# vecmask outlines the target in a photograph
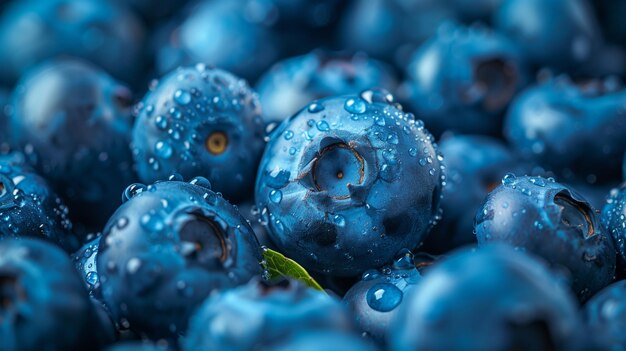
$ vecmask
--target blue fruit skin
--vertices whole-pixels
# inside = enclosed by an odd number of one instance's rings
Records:
[[[192,65],[200,62],[216,66],[248,79],[253,79],[263,72],[274,62],[279,58],[280,49],[276,34],[272,31],[270,18],[271,12],[264,12],[263,8],[255,7],[253,1],[249,0],[241,1],[205,1],[196,3],[188,9],[182,20],[176,20],[163,30],[168,34],[155,40],[161,41],[157,46],[156,54],[156,67],[159,74],[164,74],[180,66]]]
[[[577,86],[566,75],[548,80],[520,94],[510,108],[505,123],[504,134],[512,146],[519,154],[540,164],[567,180],[575,177],[592,183],[596,181],[618,181],[619,163],[626,146],[626,114],[623,108],[623,101],[626,97],[626,89],[620,89],[611,81],[593,81]]]
[[[343,302],[352,313],[356,320],[357,325],[362,332],[377,343],[384,346],[387,342],[386,337],[388,333],[390,321],[396,316],[404,299],[405,292],[410,288],[421,282],[422,276],[416,267],[413,254],[405,249],[396,259],[393,264],[378,270],[369,270],[364,273],[360,281],[355,284],[346,294],[343,298]]]
[[[275,284],[264,282],[260,278],[252,280],[246,285],[219,293],[211,296],[199,307],[190,321],[188,333],[181,346],[184,351],[217,350],[243,351],[248,350],[266,350],[285,342],[295,335],[308,332],[323,331],[350,332],[354,330],[351,318],[340,302],[322,292],[307,287],[296,281],[285,280]]]
[[[268,226],[271,239],[281,251],[309,269],[331,276],[356,276],[369,268],[379,267],[391,261],[400,249],[416,247],[439,217],[439,206],[443,177],[441,166],[442,157],[438,153],[432,137],[420,121],[398,109],[389,93],[381,90],[369,90],[357,95],[333,97],[313,102],[297,114],[282,123],[271,135],[258,171],[256,186],[256,204],[261,213],[261,219]]]
[[[11,117],[12,135],[15,143],[23,148],[28,159],[35,169],[50,182],[52,187],[66,200],[74,220],[99,228],[113,212],[119,203],[119,195],[135,178],[132,168],[132,156],[129,146],[132,125],[130,91],[107,74],[85,62],[76,60],[58,60],[45,63],[35,68],[20,81],[14,93],[14,112]]]
[[[391,350],[484,350],[579,350],[583,330],[574,298],[565,286],[561,285],[542,263],[520,252],[504,246],[492,245],[475,250],[465,249],[456,252],[433,268],[416,287],[407,291],[401,308],[390,329]]]
[[[437,34],[421,46],[414,54],[406,69],[408,80],[403,84],[402,98],[416,115],[423,119],[427,128],[437,135],[447,130],[473,134],[500,134],[504,112],[515,95],[528,81],[525,65],[517,47],[504,36],[485,27],[478,26],[468,27],[447,23],[440,26]]]
[[[160,182],[147,187],[140,184],[131,185],[125,193],[127,200],[115,213],[104,228],[96,260],[103,298],[115,320],[125,327],[153,340],[174,339],[185,331],[188,318],[198,305],[214,290],[231,288],[246,282],[253,276],[261,273],[261,250],[251,229],[235,208],[220,196],[210,190],[206,179],[196,178],[189,183],[184,182],[178,177],[173,177],[171,181]]]
[[[602,290],[589,300],[584,307],[584,316],[588,329],[588,333],[592,338],[598,350],[622,350],[626,349],[626,338],[623,331],[626,326],[626,316],[624,307],[626,303],[626,281],[622,280],[612,284]]]
[[[441,205],[443,212],[442,220],[434,227],[432,233],[427,237],[421,250],[433,253],[444,253],[464,245],[476,243],[476,238],[473,234],[473,225],[475,213],[480,207],[484,199],[493,188],[500,184],[502,177],[508,173],[523,168],[513,153],[499,140],[485,136],[469,135],[459,135],[443,138],[439,143],[439,150],[444,158],[446,180]]]
[[[379,349],[369,343],[358,335],[333,331],[315,331],[313,332],[304,332],[296,335],[283,343],[272,347],[271,351],[289,351],[293,350],[304,351],[375,351]]]
[[[199,64],[194,67],[180,68],[163,77],[157,85],[152,87],[140,104],[132,135],[133,152],[140,180],[147,183],[165,179],[174,172],[186,178],[203,176],[209,179],[215,191],[221,191],[227,199],[237,201],[251,197],[256,169],[264,147],[264,127],[258,98],[245,81],[225,71]],[[228,140],[221,153],[211,153],[207,144],[213,134],[222,132]]]
[[[349,50],[361,50],[373,56],[396,64],[400,67],[404,67],[407,63],[411,52],[421,43],[436,33],[436,29],[439,24],[446,21],[452,20],[456,17],[452,9],[442,1],[432,0],[413,1],[393,0],[358,0],[351,2],[345,12],[339,27],[339,42],[342,48]]]
[[[589,4],[586,0],[503,0],[501,4],[494,15],[494,26],[497,30],[510,37],[521,49],[528,60],[533,64],[541,67],[546,66],[559,70],[565,70],[579,67],[589,61],[592,57],[603,45],[599,28]]]
[[[264,112],[265,119],[272,121],[281,121],[293,115],[310,102],[322,98],[337,95],[354,94],[371,87],[380,87],[391,91],[395,90],[397,83],[392,68],[382,62],[369,58],[366,54],[358,53],[353,55],[316,50],[306,55],[291,58],[278,62],[260,78],[256,86]]]
[[[99,348],[97,334],[100,328],[95,312],[82,283],[66,254],[54,245],[36,239],[10,239],[0,241],[0,298],[3,302],[0,308],[0,349],[8,351],[49,350],[91,350]]]
[[[91,297],[101,298],[101,294],[100,287],[101,289],[100,281],[97,270],[97,263],[96,259],[100,243],[101,236],[99,236],[89,241],[76,252],[72,256],[75,268],[79,273]]]
[[[605,203],[601,213],[601,222],[611,236],[622,261],[622,262],[626,262],[626,183],[624,183],[618,188],[611,189]]]
[[[616,254],[612,239],[600,222],[598,215],[588,202],[573,190],[550,179],[539,177],[519,177],[509,174],[502,179],[502,184],[490,193],[476,214],[475,231],[479,246],[494,242],[505,243],[543,258],[557,271],[567,274],[574,291],[581,300],[585,300],[611,282],[615,273],[616,261]]]
[[[56,244],[68,252],[72,252],[79,248],[79,238],[72,233],[72,223],[68,217],[68,209],[57,195],[51,189],[46,181],[32,170],[30,166],[25,163],[24,156],[18,153],[14,153],[0,156],[0,219],[0,240],[15,237],[35,237],[47,240]]]
[[[123,2],[91,0],[27,0],[25,1],[13,1],[0,16],[0,44],[3,49],[0,54],[0,61],[4,63],[0,69],[0,80],[6,83],[12,83],[33,66],[45,60],[63,56],[79,57],[98,65],[117,78],[131,83],[137,76],[137,72],[141,72],[139,64],[142,57],[142,44],[144,37],[144,31],[140,22],[126,6]]]

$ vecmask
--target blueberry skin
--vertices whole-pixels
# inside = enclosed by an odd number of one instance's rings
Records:
[[[623,332],[626,319],[625,309],[626,299],[626,281],[622,280],[608,286],[599,292],[586,303],[584,307],[584,315],[587,326],[589,330],[588,334],[592,336],[598,350],[622,350],[626,349],[626,338]]]
[[[406,292],[405,299],[397,316],[392,322],[389,337],[391,344],[390,350],[481,350],[485,351],[500,350],[579,350],[581,336],[583,332],[575,301],[571,293],[550,274],[546,266],[523,253],[504,246],[492,245],[475,250],[465,249],[456,252],[433,268],[418,285]]]
[[[61,247],[67,252],[73,252],[80,246],[79,239],[72,231],[73,224],[68,217],[68,209],[62,201],[50,187],[45,179],[36,174],[26,162],[23,155],[18,153],[14,153],[0,156],[0,219],[0,240],[15,237],[35,237],[47,240]]]
[[[0,297],[3,303],[0,307],[0,348],[7,351],[20,350],[89,350],[98,349],[97,339],[98,325],[94,310],[87,293],[80,279],[66,254],[60,249],[51,244],[39,240],[22,238],[0,241]]]
[[[281,121],[293,115],[310,102],[314,100],[335,95],[354,94],[371,87],[380,87],[391,91],[395,90],[397,84],[392,68],[380,61],[369,58],[366,54],[358,53],[353,55],[316,50],[306,55],[290,58],[277,63],[259,79],[256,87],[264,113],[265,119],[271,121]]]
[[[433,0],[407,1],[398,0],[355,0],[346,9],[339,27],[339,44],[343,49],[355,51],[361,50],[375,57],[394,63],[399,67],[403,67],[407,64],[411,52],[421,43],[436,33],[436,28],[440,23],[455,19],[454,10],[441,1]]]
[[[20,81],[14,93],[14,112],[10,120],[14,142],[23,148],[29,161],[40,174],[50,181],[52,187],[66,200],[74,220],[99,228],[113,212],[119,203],[119,195],[135,178],[132,168],[132,156],[129,145],[132,122],[130,92],[127,88],[111,78],[108,74],[83,61],[75,60],[55,60],[43,64],[35,68]]]
[[[236,1],[202,1],[189,8],[182,20],[176,19],[164,30],[169,33],[156,41],[162,41],[157,46],[155,56],[157,72],[164,74],[180,66],[187,66],[200,62],[216,66],[248,79],[255,79],[280,57],[280,44],[276,34],[272,30],[271,11],[265,11],[251,0]]]
[[[601,224],[597,213],[586,200],[573,190],[550,179],[539,177],[519,177],[509,174],[503,178],[502,184],[490,193],[476,214],[475,231],[479,246],[494,242],[504,243],[544,258],[556,271],[566,273],[574,291],[581,300],[585,300],[611,282],[615,273],[616,263],[616,254],[612,239]]]
[[[611,81],[591,81],[582,85],[575,84],[565,75],[544,82],[521,93],[512,104],[505,121],[504,134],[514,149],[525,158],[532,160],[553,171],[565,180],[582,179],[592,183],[596,181],[618,181],[619,163],[626,146],[626,116],[622,102],[626,97],[626,91]]]
[[[96,259],[99,248],[101,236],[98,236],[84,245],[72,255],[73,262],[76,269],[79,273],[90,295],[101,298],[100,285],[100,281],[97,270],[97,263]]]
[[[270,350],[298,334],[319,331],[349,332],[353,330],[353,324],[344,307],[336,300],[324,293],[307,287],[296,281],[285,280],[274,284],[258,279],[253,279],[246,285],[210,296],[197,310],[191,320],[187,336],[181,344],[183,351],[220,350]]]
[[[289,351],[293,350],[304,351],[374,351],[378,350],[375,346],[369,343],[360,336],[352,334],[333,331],[316,331],[312,332],[304,332],[296,335],[285,342],[271,348],[272,351]]]
[[[595,52],[602,48],[603,42],[599,28],[589,3],[585,0],[503,0],[494,15],[494,28],[511,38],[523,52],[525,57],[533,64],[541,67],[546,66],[559,70],[566,70],[576,68],[584,64],[590,60]]]
[[[369,268],[379,267],[391,261],[401,248],[412,249],[418,245],[439,216],[439,203],[443,179],[441,167],[441,158],[430,134],[413,115],[402,112],[393,102],[392,94],[379,90],[369,90],[357,95],[338,96],[315,101],[280,125],[271,135],[258,171],[256,186],[256,202],[263,222],[267,223],[271,239],[281,251],[307,268],[330,276],[349,276],[359,274]]]
[[[414,54],[406,69],[408,79],[404,84],[402,90],[402,98],[436,135],[451,130],[463,133],[499,135],[505,110],[515,95],[525,84],[528,80],[525,64],[517,47],[504,36],[485,27],[479,26],[468,27],[447,23],[440,26],[436,35],[423,44]]]
[[[355,284],[346,294],[343,298],[343,303],[349,308],[356,320],[357,325],[363,333],[380,345],[385,345],[390,322],[397,314],[403,301],[405,292],[410,288],[421,282],[422,276],[416,267],[413,254],[406,249],[396,259],[393,264],[378,270],[369,270],[364,273],[360,281]]]
[[[13,1],[6,9],[0,18],[0,45],[3,49],[0,55],[3,64],[0,68],[0,79],[6,83],[12,83],[36,64],[48,59],[63,56],[79,57],[98,65],[117,78],[129,82],[133,82],[141,68],[139,64],[142,58],[142,44],[144,37],[144,30],[142,24],[126,6],[123,2],[115,1],[83,0],[27,0],[25,1]]]
[[[517,157],[499,140],[491,137],[474,135],[454,135],[440,140],[439,149],[444,158],[446,178],[446,185],[443,190],[444,195],[441,204],[443,215],[441,220],[433,229],[432,233],[424,240],[424,245],[421,249],[431,253],[444,253],[462,246],[476,243],[476,238],[473,232],[474,217],[488,193],[501,183],[502,177],[508,173],[525,168],[518,161]]]
[[[611,189],[602,210],[600,218],[602,223],[614,241],[617,251],[621,258],[622,262],[626,262],[626,189],[626,183],[624,183],[618,188]]]
[[[208,180],[196,177],[190,183],[182,182],[180,177],[173,177],[171,181],[160,182],[147,187],[141,184],[131,185],[125,193],[126,201],[114,214],[104,228],[96,260],[104,300],[116,321],[141,335],[154,340],[173,339],[185,331],[189,316],[213,290],[226,289],[245,283],[253,276],[261,273],[261,251],[253,232],[234,206],[209,189]]]
[[[258,98],[245,81],[225,71],[199,64],[194,67],[179,68],[167,75],[147,93],[139,107],[132,135],[133,153],[140,179],[146,183],[165,179],[174,172],[186,178],[201,176],[208,178],[216,191],[220,191],[230,200],[242,200],[251,197],[255,173],[264,147],[264,127]]]

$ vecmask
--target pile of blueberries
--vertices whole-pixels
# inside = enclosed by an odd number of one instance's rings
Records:
[[[0,0],[0,350],[221,351],[581,350],[626,350],[626,86],[626,1],[597,0]]]

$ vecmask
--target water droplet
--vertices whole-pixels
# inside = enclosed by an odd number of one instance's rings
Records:
[[[130,185],[124,190],[124,191],[122,195],[122,202],[126,202],[127,201],[146,190],[146,186],[144,184],[138,183],[134,183]]]
[[[314,102],[315,103],[311,103],[308,107],[308,112],[313,113],[317,113],[322,111],[325,109],[324,105],[320,103]]]
[[[166,118],[160,115],[155,118],[155,124],[158,129],[162,130],[166,130],[168,126],[168,123]]]
[[[172,156],[173,150],[172,146],[167,142],[165,141],[157,141],[155,145],[155,154],[161,158],[166,159],[170,158]]]
[[[344,216],[337,214],[332,217],[332,219],[333,223],[339,227],[344,227],[346,223]]]
[[[174,94],[174,99],[176,103],[183,106],[189,104],[191,100],[191,94],[188,92],[184,90],[178,89]]]
[[[350,98],[348,99],[347,99],[344,105],[344,109],[348,112],[356,114],[360,114],[365,112],[367,107],[365,101],[359,98]]]
[[[143,227],[150,231],[155,232],[160,232],[164,227],[164,225],[160,218],[155,215],[151,214],[144,214],[141,218],[140,222]]]
[[[294,147],[290,147],[289,150],[289,154],[291,155],[295,155],[295,154],[297,151],[298,150]]]
[[[546,184],[544,179],[540,177],[532,177],[528,180],[532,183],[540,187],[545,187]]]
[[[93,271],[89,272],[88,272],[86,276],[86,280],[91,286],[95,286],[98,282],[98,276],[97,272]]]
[[[512,173],[507,173],[502,179],[502,183],[505,187],[509,187],[513,185],[516,181],[516,176]]]
[[[375,279],[376,278],[380,276],[380,274],[377,270],[373,269],[372,269],[365,271],[362,275],[362,280],[366,281]]]
[[[211,185],[210,181],[206,178],[201,176],[196,176],[198,177],[195,177],[188,183],[202,187],[206,189],[211,189]]]
[[[409,148],[408,152],[411,157],[416,157],[418,152],[416,148]]]
[[[269,196],[270,200],[274,203],[278,204],[281,202],[283,194],[281,194],[283,193],[279,190],[274,189],[270,191]]]
[[[374,310],[382,312],[389,312],[399,305],[403,298],[403,294],[401,290],[393,284],[385,283],[377,284],[368,290],[366,297],[368,305]]]
[[[319,131],[323,131],[323,132],[331,130],[330,129],[330,127],[327,122],[322,120],[323,121],[319,121],[316,126]]]
[[[291,130],[288,130],[284,132],[284,138],[285,140],[289,140],[293,138],[294,134]]]
[[[397,269],[402,270],[413,269],[415,268],[414,261],[414,256],[409,249],[403,249],[399,251],[393,264],[394,268]]]

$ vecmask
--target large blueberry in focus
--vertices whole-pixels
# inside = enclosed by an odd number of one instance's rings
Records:
[[[367,90],[358,95],[337,96],[312,102],[300,112],[282,123],[272,134],[257,175],[256,202],[263,222],[267,223],[272,241],[288,256],[311,270],[334,276],[358,275],[369,268],[379,267],[391,261],[401,248],[416,248],[438,217],[443,177],[441,166],[442,157],[438,154],[431,135],[424,127],[422,121],[398,108],[390,94],[381,90]]]
[[[584,316],[590,335],[597,350],[622,350],[626,349],[626,337],[624,333],[624,328],[626,328],[626,280],[622,280],[608,286],[598,293],[587,302],[584,308]]]
[[[522,167],[517,158],[503,143],[496,139],[484,136],[464,135],[443,138],[439,143],[439,150],[444,158],[446,178],[446,185],[443,190],[444,195],[441,204],[443,215],[441,221],[433,228],[433,232],[425,240],[423,250],[433,253],[444,253],[458,247],[476,242],[476,238],[473,232],[474,217],[488,193],[500,184],[503,176]]]
[[[451,8],[442,1],[432,0],[406,1],[402,0],[357,0],[351,2],[346,10],[340,25],[339,40],[341,47],[348,50],[363,50],[374,57],[383,59],[394,63],[403,68],[408,60],[410,53],[422,42],[435,34],[437,26],[442,22],[454,19],[455,16]]]
[[[626,97],[626,89],[621,89],[614,80],[600,81],[594,80],[577,84],[564,75],[548,80],[520,94],[511,106],[506,119],[504,133],[511,144],[522,156],[537,162],[567,180],[575,176],[580,179],[593,183],[597,180],[619,180],[620,161],[626,147],[626,115],[623,102]]]
[[[307,287],[297,281],[285,280],[277,282],[266,282],[255,278],[246,285],[210,296],[199,308],[190,321],[187,336],[182,343],[182,350],[187,351],[216,350],[245,351],[250,350],[270,350],[300,333],[320,331],[338,331],[349,332],[353,330],[352,320],[339,301],[322,292]]]
[[[45,239],[58,245],[68,252],[74,252],[80,245],[79,238],[72,233],[72,223],[68,218],[68,209],[57,195],[50,188],[47,182],[30,168],[25,162],[24,157],[20,154],[14,153],[0,156],[0,239],[12,237],[26,237],[30,236]]]
[[[310,102],[314,100],[335,95],[352,94],[358,93],[365,89],[375,86],[393,91],[397,85],[392,69],[384,63],[370,58],[366,54],[360,53],[350,55],[317,50],[308,54],[284,60],[276,64],[260,78],[257,87],[265,118],[270,121],[277,120],[281,121],[293,115]]]
[[[494,15],[494,24],[496,29],[508,36],[519,46],[528,60],[536,66],[548,66],[552,68],[565,70],[575,68],[588,62],[592,57],[603,45],[600,31],[592,10],[587,0],[503,0]]]
[[[507,350],[580,350],[583,331],[575,300],[569,291],[556,280],[544,265],[523,253],[504,246],[497,245],[473,250],[466,249],[456,252],[433,268],[417,286],[407,291],[405,299],[390,329],[391,350],[429,350],[433,351],[478,350],[486,351]]]
[[[481,26],[466,27],[446,23],[441,26],[437,34],[419,48],[414,54],[406,70],[409,79],[404,83],[402,92],[411,110],[424,120],[427,127],[437,135],[448,129],[464,133],[499,134],[501,130],[501,124],[505,110],[515,95],[524,85],[528,79],[525,66],[517,47],[505,37],[496,32]]]
[[[26,0],[13,2],[0,16],[0,46],[4,49],[0,50],[0,79],[5,82],[13,82],[30,68],[44,60],[69,55],[91,61],[119,79],[132,82],[141,70],[142,49],[144,33],[141,23],[125,5],[124,2],[116,1],[84,0]]]
[[[619,188],[615,188],[611,190],[604,206],[602,209],[601,218],[602,223],[613,239],[617,250],[623,262],[626,262],[626,183],[623,183]]]
[[[566,274],[575,292],[583,301],[610,283],[615,273],[616,261],[616,254],[612,239],[600,222],[595,210],[575,191],[550,179],[539,177],[517,177],[509,173],[502,179],[502,184],[490,193],[476,214],[475,229],[479,246],[494,242],[502,242],[544,258],[556,270]]]
[[[182,21],[177,20],[164,30],[168,33],[163,42],[158,46],[156,54],[156,66],[159,73],[164,74],[180,66],[186,66],[200,62],[222,68],[247,79],[253,79],[267,69],[279,56],[280,51],[276,33],[272,31],[273,13],[259,1],[245,0],[237,1],[201,1],[189,8]]]
[[[14,141],[24,149],[27,157],[39,173],[51,182],[51,186],[66,200],[73,217],[83,223],[99,226],[112,214],[119,202],[119,195],[134,178],[132,167],[132,156],[129,145],[132,124],[130,91],[104,72],[84,62],[76,60],[57,60],[40,65],[23,78],[16,88],[14,96],[14,112],[11,117],[11,130]]]
[[[0,349],[9,351],[48,350],[93,350],[99,348],[97,335],[99,326],[95,312],[85,289],[65,252],[47,242],[31,239],[9,239],[0,241]]]
[[[264,147],[264,127],[258,98],[245,81],[225,71],[199,64],[194,67],[180,68],[167,75],[157,84],[152,86],[140,105],[132,136],[133,151],[138,173],[142,181],[148,183],[165,179],[174,172],[186,178],[203,176],[209,179],[215,191],[223,192],[228,200],[242,200],[251,197],[256,169]]]
[[[385,345],[390,322],[397,313],[403,301],[405,292],[411,287],[421,282],[421,275],[416,267],[413,254],[405,249],[396,259],[393,264],[378,270],[369,270],[364,273],[361,280],[354,285],[344,296],[343,302],[350,310],[354,316],[358,327],[367,337],[374,340],[381,345]]]
[[[213,290],[230,288],[245,283],[253,276],[261,273],[261,250],[251,229],[234,206],[209,189],[208,181],[203,178],[195,178],[189,183],[179,181],[177,176],[171,181],[166,181],[147,186],[140,184],[131,185],[125,192],[126,201],[115,213],[104,228],[96,260],[103,298],[118,323],[152,340],[173,339],[185,331],[189,316]]]

